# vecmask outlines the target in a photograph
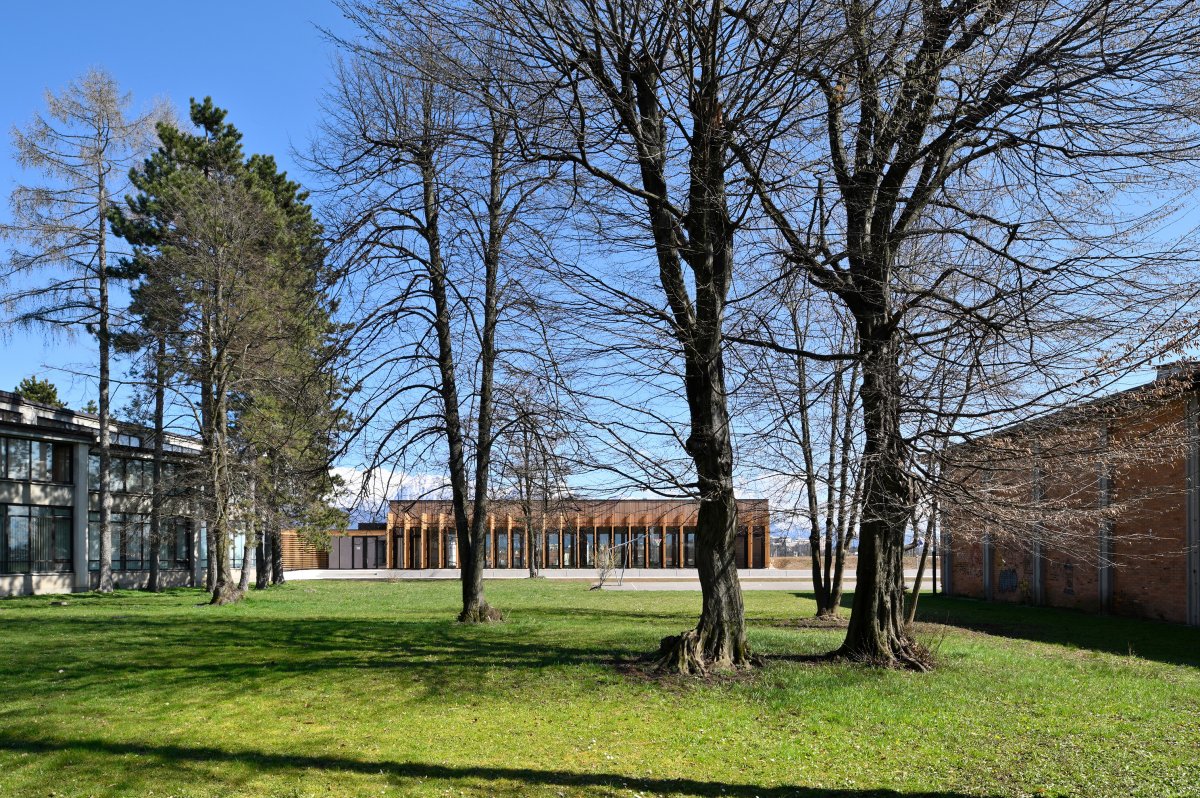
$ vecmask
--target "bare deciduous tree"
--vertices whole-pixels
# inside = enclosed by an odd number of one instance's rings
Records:
[[[853,320],[862,379],[859,393],[863,417],[863,501],[857,581],[850,627],[840,653],[855,660],[925,667],[924,656],[904,629],[901,557],[914,503],[914,447],[948,432],[946,424],[930,423],[931,407],[940,406],[978,430],[1105,387],[1191,333],[1176,321],[1196,292],[1180,280],[1187,245],[1152,228],[1169,220],[1172,211],[1153,192],[1179,198],[1193,187],[1200,142],[1195,110],[1200,36],[1192,0],[1090,0],[1078,4],[980,2],[946,5],[923,3],[841,3],[823,25],[809,30],[808,61],[795,77],[818,90],[820,101],[787,109],[770,148],[737,142],[738,157],[783,244],[789,266],[842,305]],[[930,378],[945,364],[975,366],[968,380]],[[920,384],[937,386],[937,396],[923,395]],[[764,48],[784,46],[763,34]]]
[[[329,191],[344,203],[335,224],[352,270],[347,281],[366,302],[357,305],[352,355],[363,370],[359,438],[372,438],[370,471],[395,464],[435,464],[436,471],[448,473],[464,595],[459,620],[479,623],[503,617],[485,600],[483,580],[495,429],[495,388],[508,283],[528,241],[538,239],[538,231],[525,222],[550,171],[531,168],[517,152],[504,50],[486,28],[461,30],[451,37],[409,13],[405,2],[342,2],[342,11],[359,26],[361,40],[338,39],[349,58],[339,66],[322,139],[312,159],[328,179]],[[457,34],[465,36],[471,47],[455,44]]]

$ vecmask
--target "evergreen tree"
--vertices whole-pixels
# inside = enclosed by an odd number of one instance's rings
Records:
[[[39,378],[35,376],[30,376],[25,378],[16,386],[15,393],[27,400],[54,407],[61,408],[65,407],[65,403],[60,400],[56,386],[48,380]]]
[[[337,392],[331,364],[332,309],[324,298],[325,268],[321,233],[301,188],[280,172],[271,156],[243,158],[240,133],[225,121],[225,112],[208,99],[191,103],[191,120],[200,132],[190,133],[165,125],[159,131],[163,144],[130,179],[140,191],[114,219],[114,228],[135,246],[135,256],[126,266],[139,280],[135,303],[143,336],[157,346],[155,386],[162,386],[168,369],[194,391],[201,437],[205,448],[203,484],[209,530],[210,580],[214,604],[237,599],[247,583],[233,584],[228,547],[236,524],[276,536],[280,520],[317,500],[329,490],[328,466],[337,418],[330,405]],[[247,534],[247,556],[255,537]]]

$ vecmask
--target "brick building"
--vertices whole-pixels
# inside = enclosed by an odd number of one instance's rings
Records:
[[[1104,399],[1067,409],[1039,422],[1005,430],[953,451],[954,476],[964,485],[963,495],[986,493],[992,506],[979,512],[968,500],[942,502],[943,583],[947,594],[1085,610],[1200,625],[1200,370],[1192,363],[1161,368],[1155,381]],[[1024,508],[1026,514],[993,511],[1001,505]]]
[[[595,569],[601,552],[616,550],[623,566],[631,568],[694,568],[697,503],[674,500],[577,500],[569,508],[529,531],[521,514],[510,504],[495,502],[488,520],[489,536],[485,559],[486,567],[504,569],[529,568],[530,535],[541,535],[540,567],[550,569]],[[328,555],[308,548],[292,534],[285,537],[283,551],[286,567],[346,569],[430,569],[459,567],[451,504],[443,500],[391,501],[386,523],[362,525],[359,529],[334,533]],[[735,545],[736,567],[757,569],[770,567],[770,526],[767,500],[738,500],[740,524]]]

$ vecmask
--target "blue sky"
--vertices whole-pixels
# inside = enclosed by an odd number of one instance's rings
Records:
[[[94,65],[107,68],[139,107],[157,97],[170,101],[184,119],[189,97],[211,95],[217,104],[229,110],[229,120],[243,132],[246,151],[271,153],[291,175],[305,181],[290,150],[305,147],[318,122],[320,96],[326,84],[332,47],[323,40],[317,26],[345,30],[345,23],[330,0],[211,0],[200,5],[166,1],[120,0],[102,7],[77,0],[51,0],[47,2],[6,2],[0,29],[0,173],[0,219],[9,220],[8,197],[14,185],[30,180],[13,161],[10,131],[44,108],[43,93],[48,88],[56,91]],[[0,337],[0,389],[11,390],[22,377],[35,373],[52,379],[69,405],[77,408],[95,396],[95,382],[75,375],[96,368],[91,339],[64,340],[36,331]],[[124,402],[118,393],[113,405]]]

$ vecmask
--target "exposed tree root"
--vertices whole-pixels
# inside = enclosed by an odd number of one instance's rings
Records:
[[[761,663],[750,655],[748,646],[725,639],[715,634],[703,635],[699,629],[691,629],[681,634],[664,637],[661,641],[659,650],[653,661],[653,670],[661,674],[670,674],[690,676],[702,676],[748,668]]]
[[[235,584],[229,583],[217,585],[213,592],[210,605],[220,606],[235,603],[239,601],[244,597],[244,593]]]
[[[891,641],[889,648],[866,651],[851,649],[844,645],[839,649],[831,653],[831,659],[859,663],[878,668],[906,670],[923,673],[932,671],[935,665],[935,658],[929,649],[908,636]]]
[[[458,622],[466,624],[479,624],[500,622],[504,621],[504,616],[501,611],[484,602],[472,606],[463,610],[458,617]]]

